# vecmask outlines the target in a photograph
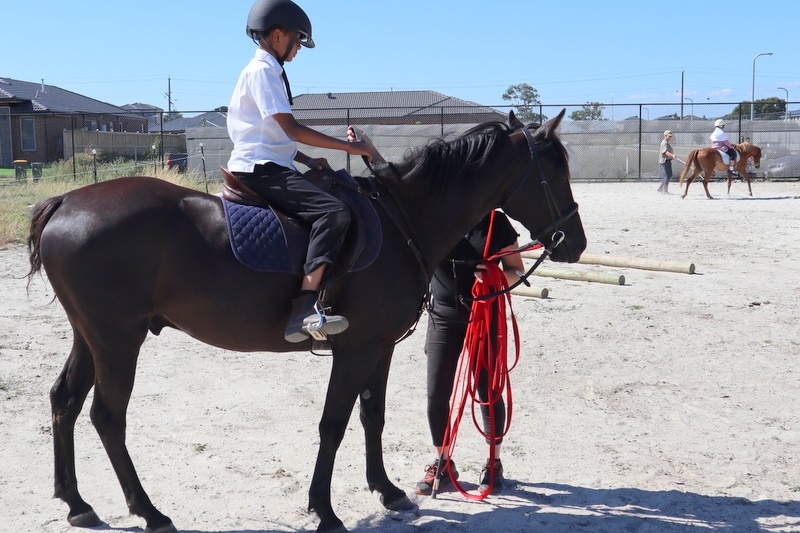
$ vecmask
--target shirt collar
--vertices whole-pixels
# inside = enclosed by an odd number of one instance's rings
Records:
[[[259,47],[257,47],[254,57],[257,60],[265,62],[269,64],[273,68],[280,74],[283,72],[283,67],[281,66],[276,58],[266,51]]]

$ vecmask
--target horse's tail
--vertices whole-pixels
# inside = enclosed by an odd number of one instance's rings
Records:
[[[63,196],[56,196],[39,202],[33,207],[29,235],[27,241],[28,245],[30,266],[30,270],[27,276],[29,284],[33,275],[41,271],[42,264],[41,251],[40,249],[42,233],[47,223],[63,201]]]
[[[694,171],[694,168],[697,163],[698,150],[692,150],[686,160],[685,166],[680,175],[679,180],[679,184],[682,184],[687,175]]]

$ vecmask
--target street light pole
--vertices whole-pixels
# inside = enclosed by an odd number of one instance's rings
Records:
[[[752,73],[752,79],[751,102],[751,113],[750,120],[752,124],[754,118],[755,86],[755,69],[756,59],[761,56],[771,56],[773,55],[772,51],[767,53],[760,53],[754,56],[753,60]]]
[[[785,120],[788,121],[789,117],[789,112],[788,108],[789,96],[788,89],[781,87],[777,87],[777,89],[782,90],[786,92],[785,113]]]
[[[684,99],[689,101],[691,105],[690,110],[690,121],[694,120],[693,119],[693,103],[694,105],[693,99],[692,99],[689,97],[684,97],[686,98]]]

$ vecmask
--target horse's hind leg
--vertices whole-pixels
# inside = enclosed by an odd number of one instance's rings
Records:
[[[83,500],[78,491],[75,464],[74,441],[74,431],[75,423],[89,391],[94,383],[94,367],[90,351],[83,337],[73,328],[73,348],[63,369],[50,391],[54,453],[54,496],[63,500],[69,507],[68,521],[72,526],[93,527],[103,524],[92,508]]]
[[[704,171],[704,175],[703,184],[707,198],[709,199],[713,199],[713,198],[710,193],[708,186],[708,184],[710,180],[713,175],[713,168],[711,171],[705,170]]]
[[[387,382],[391,360],[391,351],[382,358],[370,377],[360,396],[360,419],[365,433],[366,455],[366,474],[368,485],[371,491],[378,491],[382,503],[388,509],[397,511],[413,509],[414,505],[406,495],[404,491],[392,484],[386,473],[383,458],[382,437],[385,421],[385,405]]]
[[[96,349],[95,367],[96,377],[94,399],[91,409],[91,419],[105,448],[123,490],[130,512],[143,518],[147,523],[146,533],[171,533],[177,531],[169,518],[161,513],[154,507],[141,484],[125,443],[127,406],[132,392],[139,349],[144,339],[144,332],[140,335],[131,331],[115,331],[105,337],[114,341],[97,342],[103,347]]]
[[[682,198],[684,198],[687,196],[690,183],[693,181],[696,176],[696,173],[697,172],[693,171],[689,174],[691,175],[686,179],[686,183],[684,191]]]

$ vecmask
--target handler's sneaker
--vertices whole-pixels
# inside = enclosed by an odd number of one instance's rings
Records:
[[[494,465],[494,472],[493,481],[489,466],[489,459],[486,463],[481,472],[481,479],[478,491],[482,493],[488,492],[490,487],[490,483],[492,483],[492,489],[491,494],[497,494],[502,491],[505,480],[503,476],[503,466],[500,459],[496,459]]]
[[[434,462],[426,466],[424,479],[418,483],[417,483],[415,491],[417,494],[424,495],[431,495],[439,462],[438,458]],[[449,471],[445,468],[442,473],[439,486],[440,489],[452,483],[454,479],[457,480],[459,476],[455,463],[451,460],[450,463],[450,467],[453,473],[453,477],[451,478]]]

